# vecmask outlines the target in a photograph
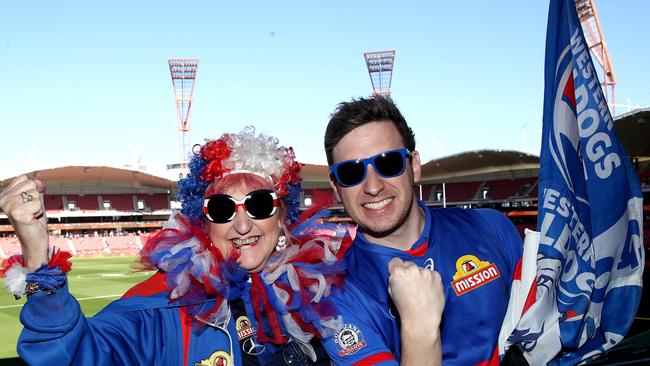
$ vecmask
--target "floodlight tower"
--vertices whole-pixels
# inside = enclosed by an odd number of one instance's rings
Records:
[[[186,164],[189,159],[191,151],[190,146],[190,115],[193,95],[199,59],[181,58],[170,58],[168,62],[172,80],[178,117],[179,129],[179,143],[181,159],[181,164]]]
[[[615,109],[616,105],[615,96],[615,86],[616,82],[614,70],[609,54],[606,42],[599,19],[594,0],[575,0],[576,8],[586,40],[591,52],[598,62],[603,71],[604,79],[601,83],[604,89],[605,96],[611,106],[612,114],[615,115]]]
[[[384,51],[368,52],[364,53],[364,56],[371,81],[373,88],[373,95],[381,95],[390,97],[393,68],[395,54],[395,50],[386,50]]]

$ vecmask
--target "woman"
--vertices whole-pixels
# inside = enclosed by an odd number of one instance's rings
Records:
[[[329,363],[319,343],[313,339],[331,335],[342,326],[326,297],[342,283],[342,270],[336,258],[351,240],[341,240],[343,231],[334,229],[326,237],[321,230],[316,241],[305,234],[292,239],[287,228],[298,219],[301,164],[295,161],[292,149],[279,146],[276,138],[256,134],[252,126],[237,134],[226,134],[201,146],[190,163],[190,174],[179,181],[182,213],[173,215],[163,230],[148,242],[140,256],[141,267],[159,270],[150,279],[136,286],[90,319],[84,317],[77,302],[68,292],[65,274],[70,268],[67,254],[56,252],[46,260],[47,237],[44,209],[37,198],[44,190],[43,184],[20,176],[0,196],[0,208],[10,217],[23,246],[23,260],[13,259],[5,267],[8,285],[16,296],[29,295],[20,317],[24,327],[18,346],[19,355],[30,364],[61,363],[81,364],[238,365],[275,364],[308,365]]]

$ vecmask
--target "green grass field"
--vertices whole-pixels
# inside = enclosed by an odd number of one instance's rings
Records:
[[[134,272],[130,267],[136,257],[113,257],[110,258],[73,259],[72,271],[68,274],[70,292],[77,298],[85,315],[92,316],[109,303],[118,298],[133,285],[146,279],[151,273]],[[3,288],[0,292],[0,338],[0,359],[17,357],[16,348],[17,339],[22,327],[19,320],[19,315],[24,299],[16,301],[10,293]]]

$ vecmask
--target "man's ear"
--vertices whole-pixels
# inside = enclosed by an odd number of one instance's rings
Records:
[[[332,188],[336,199],[338,203],[341,203],[342,201],[339,194],[337,185],[332,174],[329,174],[328,177],[329,179],[329,183]]]
[[[421,177],[421,163],[419,154],[417,151],[413,151],[412,153],[411,151],[411,163],[413,171],[413,175],[414,183],[418,183],[420,181]]]

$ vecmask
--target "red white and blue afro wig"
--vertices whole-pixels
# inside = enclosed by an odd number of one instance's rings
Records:
[[[272,184],[275,191],[286,206],[286,221],[288,225],[294,223],[299,219],[300,192],[302,179],[300,175],[302,164],[296,161],[294,152],[291,147],[278,146],[279,140],[272,136],[267,136],[262,134],[256,135],[254,127],[248,126],[237,134],[226,133],[216,140],[208,140],[202,145],[194,145],[194,155],[189,163],[190,174],[178,181],[179,191],[178,198],[182,204],[182,214],[189,218],[204,219],[203,204],[208,188],[218,180],[230,174],[243,173],[253,174],[262,177]]]

